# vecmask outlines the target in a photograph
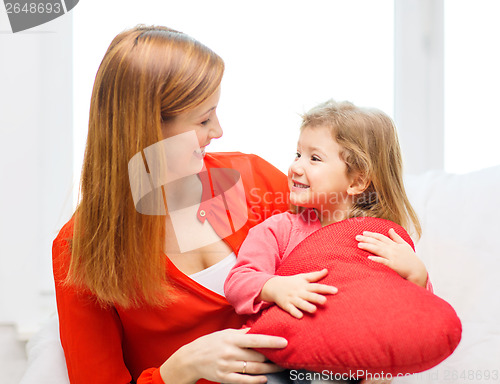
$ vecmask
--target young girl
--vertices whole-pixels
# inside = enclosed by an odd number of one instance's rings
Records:
[[[250,231],[239,252],[237,263],[229,274],[225,284],[225,296],[239,314],[253,314],[274,303],[295,317],[301,318],[304,312],[314,313],[316,306],[326,303],[325,295],[337,293],[336,287],[317,283],[329,272],[325,270],[288,276],[275,276],[275,272],[282,262],[298,244],[311,233],[325,226],[348,218],[365,216],[382,218],[393,221],[409,231],[414,230],[418,236],[421,231],[418,219],[408,200],[403,186],[401,153],[394,124],[386,114],[378,110],[360,108],[348,102],[337,102],[330,100],[314,108],[304,115],[295,159],[288,172],[288,179],[292,211],[273,216],[255,227]],[[356,237],[360,248],[376,255],[368,257],[373,261],[387,265],[404,278],[430,290],[426,268],[407,243],[391,229],[388,237],[380,234],[365,232]]]

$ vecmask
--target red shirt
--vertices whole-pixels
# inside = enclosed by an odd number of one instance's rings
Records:
[[[163,308],[146,307],[133,309],[124,309],[117,306],[105,309],[98,305],[92,295],[62,285],[61,281],[65,278],[71,252],[67,241],[73,237],[73,218],[62,229],[53,244],[53,260],[61,340],[64,349],[69,376],[71,383],[90,383],[94,384],[127,383],[131,382],[163,384],[158,367],[180,347],[203,335],[227,328],[239,328],[243,322],[225,298],[200,285],[180,271],[166,257],[168,278],[179,288],[178,298],[171,304]],[[224,238],[236,254],[250,228],[274,214],[288,210],[288,189],[286,176],[274,167],[257,156],[238,153],[215,153],[206,155],[205,164],[208,171],[202,179],[203,196],[198,213],[199,220],[208,220],[217,233],[230,234]],[[233,185],[229,182],[217,182],[213,175],[221,169],[236,169],[241,176],[240,182]],[[234,198],[237,188],[244,193],[247,208],[236,213],[232,206],[237,203]],[[198,383],[209,383],[205,379]],[[229,189],[234,192],[223,193]]]

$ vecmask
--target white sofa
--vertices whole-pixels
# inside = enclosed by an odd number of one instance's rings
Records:
[[[496,216],[500,215],[500,166],[464,175],[454,175],[441,172],[430,172],[416,176],[407,176],[405,182],[410,199],[422,222],[423,234],[417,245],[417,251],[427,266],[436,294],[448,301],[454,307],[462,322],[463,332],[461,343],[451,356],[433,369],[413,376],[395,379],[394,383],[430,384],[447,383],[451,384],[500,383],[500,251],[499,247],[500,223]],[[43,330],[28,343],[29,367],[20,384],[59,384],[68,383],[63,354],[58,337],[57,319],[52,319]]]
[[[409,197],[421,220],[423,234],[416,246],[417,252],[426,264],[433,284],[435,293],[450,303],[455,309],[462,322],[463,333],[461,342],[453,354],[439,365],[428,371],[409,377],[395,379],[394,383],[413,383],[417,384],[438,383],[500,383],[500,166],[462,175],[455,175],[442,172],[430,172],[417,176],[408,176],[405,181]]]

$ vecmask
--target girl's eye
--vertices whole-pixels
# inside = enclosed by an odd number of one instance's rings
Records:
[[[321,159],[317,156],[315,155],[311,157],[311,160],[314,161],[321,161]]]
[[[297,159],[301,157],[301,154],[297,152],[296,151],[295,158]]]
[[[210,120],[211,119],[208,119],[202,122],[200,123],[203,125],[207,125]]]

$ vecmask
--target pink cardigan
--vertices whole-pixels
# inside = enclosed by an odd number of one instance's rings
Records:
[[[254,314],[271,305],[272,303],[256,300],[268,279],[275,276],[275,272],[284,260],[299,243],[312,233],[321,228],[321,224],[314,210],[310,209],[300,214],[293,214],[289,212],[274,215],[250,230],[239,251],[236,264],[230,272],[225,282],[224,289],[227,301],[234,306],[235,310],[238,314]],[[426,289],[432,292],[432,285],[428,277]]]
[[[310,234],[321,228],[321,224],[314,210],[307,210],[302,214],[293,214],[289,212],[274,215],[250,230],[238,253],[237,262],[227,277],[224,288],[226,297],[229,303],[233,305],[238,314],[253,314],[270,305],[270,303],[256,300],[264,284],[273,276],[283,260],[288,256],[295,247]]]

